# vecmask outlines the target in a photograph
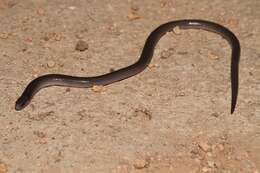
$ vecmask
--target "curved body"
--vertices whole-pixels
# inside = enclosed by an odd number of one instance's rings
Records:
[[[133,64],[115,71],[103,75],[91,77],[79,77],[56,74],[50,74],[39,77],[30,82],[23,92],[21,96],[16,102],[15,109],[20,110],[27,106],[33,97],[40,89],[51,86],[61,86],[78,87],[82,87],[86,88],[91,87],[95,85],[106,85],[128,78],[137,74],[141,72],[148,66],[152,59],[155,47],[158,42],[162,36],[169,32],[176,27],[180,27],[182,29],[201,29],[213,32],[219,34],[228,41],[230,45],[232,50],[231,59],[231,86],[232,92],[231,109],[231,113],[234,112],[237,100],[238,90],[239,70],[240,48],[239,40],[236,37],[230,30],[223,26],[209,21],[201,20],[197,20],[191,19],[189,20],[182,20],[172,21],[161,25],[153,31],[151,33],[148,37],[143,48],[140,58]]]

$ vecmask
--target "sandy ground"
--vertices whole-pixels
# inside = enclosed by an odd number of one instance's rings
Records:
[[[145,0],[141,1],[102,0],[0,0],[0,94],[0,173],[74,173],[99,172],[130,173],[157,172],[168,173],[172,172],[185,173],[213,172],[220,173],[259,173],[260,169],[260,38],[260,0],[218,0],[214,1],[204,0]],[[126,80],[106,86],[102,92],[95,92],[91,89],[85,89],[54,87],[43,90],[37,94],[27,108],[19,112],[14,110],[14,103],[25,87],[35,77],[49,73],[58,73],[82,76],[90,76],[104,74],[111,70],[127,66],[138,59],[146,38],[154,28],[167,21],[186,18],[196,18],[214,21],[230,28],[238,37],[241,43],[242,50],[240,68],[240,86],[237,109],[234,114],[230,116],[230,48],[227,42],[216,34],[198,30],[182,30],[176,34],[170,33],[163,37],[156,48],[155,54],[150,67],[140,74]],[[88,49],[84,51],[74,50],[79,39],[88,43]]]

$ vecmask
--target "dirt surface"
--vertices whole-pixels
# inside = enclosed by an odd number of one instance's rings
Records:
[[[202,0],[146,0],[140,1],[104,0],[100,1],[96,0],[0,0],[0,94],[0,173],[78,173],[93,172],[134,173],[153,172],[168,173],[172,172],[185,173],[213,172],[220,173],[259,173],[260,169],[260,25],[260,0],[220,0],[216,1]],[[109,85],[104,88],[88,89],[53,87],[41,91],[35,96],[30,105],[20,112],[14,111],[14,103],[28,83],[37,76],[49,73],[58,73],[81,76],[91,76],[103,74],[115,69],[127,66],[138,59],[146,38],[154,28],[165,22],[187,18],[193,18],[209,20],[222,24],[231,29],[240,40],[242,51],[240,65],[240,86],[237,109],[234,114],[230,115],[230,48],[228,43],[217,34],[199,30],[182,30],[167,34],[160,40],[150,67],[140,74],[120,82]],[[83,44],[76,48],[81,39]]]

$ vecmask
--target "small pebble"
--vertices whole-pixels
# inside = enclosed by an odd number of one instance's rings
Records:
[[[215,60],[219,59],[219,56],[216,54],[212,52],[208,52],[208,57],[211,59]]]
[[[182,97],[186,95],[185,92],[176,92],[175,95],[175,97]]]
[[[180,26],[179,28],[178,26],[174,28],[173,31],[174,34],[179,35],[181,34],[181,31]]]
[[[77,9],[76,8],[75,6],[69,6],[68,9],[73,10]]]
[[[105,87],[101,85],[95,85],[92,87],[92,91],[97,92],[101,92],[105,91]]]
[[[7,173],[8,172],[8,168],[6,164],[2,163],[0,163],[0,173]]]
[[[27,47],[24,47],[20,50],[23,52],[27,51]]]
[[[84,40],[79,40],[76,45],[75,50],[82,51],[84,51],[88,49],[88,45],[87,42],[83,41]]]
[[[215,167],[215,163],[212,161],[208,161],[207,163],[210,168],[214,168]]]
[[[110,68],[109,72],[114,72],[116,70],[114,68]]]
[[[215,112],[216,113],[213,113],[210,115],[216,118],[220,117],[219,116],[219,114]]]
[[[50,68],[53,68],[55,66],[55,62],[51,60],[47,62],[47,66]]]
[[[146,162],[148,161],[144,159],[139,159],[135,160],[134,164],[134,168],[138,169],[142,169],[148,167],[149,163],[150,162]]]
[[[152,69],[153,68],[158,68],[160,66],[157,64],[150,64],[149,63],[148,68]]]
[[[130,8],[129,12],[128,13],[127,17],[130,21],[140,19],[141,17],[137,14],[137,10],[139,9],[136,8]]]
[[[202,172],[208,172],[209,170],[209,168],[205,167],[203,167],[202,170]]]

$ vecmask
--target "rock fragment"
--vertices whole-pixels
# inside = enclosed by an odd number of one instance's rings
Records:
[[[79,40],[76,45],[75,50],[80,51],[84,51],[88,49],[88,45],[87,42],[83,41],[84,40]]]
[[[136,159],[134,162],[134,168],[137,169],[143,169],[148,167],[149,166],[149,162],[145,159]]]

